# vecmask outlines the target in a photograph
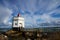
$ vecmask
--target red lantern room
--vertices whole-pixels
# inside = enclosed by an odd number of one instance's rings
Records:
[[[20,15],[20,13],[18,13],[17,17],[21,16]]]

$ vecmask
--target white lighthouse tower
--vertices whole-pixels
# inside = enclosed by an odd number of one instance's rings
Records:
[[[19,29],[24,28],[24,18],[20,16],[19,12],[18,15],[15,17],[13,17],[13,21],[12,26],[13,26],[13,30],[21,30]]]

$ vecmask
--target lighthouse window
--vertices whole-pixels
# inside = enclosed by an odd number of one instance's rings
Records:
[[[14,24],[17,25],[17,23]]]

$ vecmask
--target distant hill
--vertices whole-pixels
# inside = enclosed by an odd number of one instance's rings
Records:
[[[44,32],[51,32],[60,31],[60,27],[41,27],[37,28],[25,28],[22,30],[29,31],[38,31],[42,30]],[[12,30],[12,28],[0,28],[0,32],[5,32],[9,30]]]
[[[33,31],[34,30],[40,31],[41,30],[44,32],[51,32],[60,31],[60,27],[41,27],[37,28],[25,28],[26,31],[31,30]]]

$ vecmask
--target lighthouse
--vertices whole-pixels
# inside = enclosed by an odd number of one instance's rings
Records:
[[[14,17],[13,18],[12,24],[13,28],[13,30],[21,30],[19,29],[24,28],[24,18],[22,17],[21,16],[19,12],[18,15]]]

